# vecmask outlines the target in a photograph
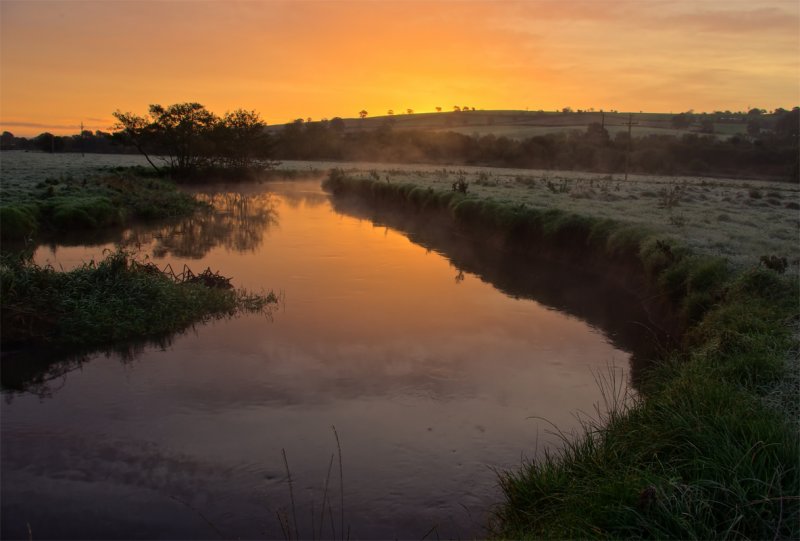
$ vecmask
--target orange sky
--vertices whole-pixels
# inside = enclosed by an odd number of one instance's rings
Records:
[[[328,1],[71,1],[0,0],[0,128],[21,135],[76,132],[82,120],[88,129],[109,129],[114,109],[145,113],[149,104],[199,101],[218,114],[240,107],[258,110],[268,123],[282,123],[300,117],[354,117],[363,108],[373,116],[410,108],[420,112],[462,104],[482,109],[558,109],[565,107],[668,112],[672,111],[790,107],[800,104],[800,4],[795,0],[660,0],[396,1],[392,0]]]

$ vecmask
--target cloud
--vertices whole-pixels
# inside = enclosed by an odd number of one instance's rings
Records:
[[[14,127],[31,128],[60,130],[75,129],[80,129],[80,123],[74,124],[54,124],[30,122],[10,121],[0,121],[0,125],[7,127]]]
[[[673,26],[685,30],[692,30],[706,33],[723,34],[761,34],[767,37],[771,34],[780,33],[798,38],[798,14],[796,9],[792,11],[775,7],[763,7],[755,9],[728,9],[700,10],[689,13],[677,14],[670,16],[665,19],[666,26]]]
[[[350,116],[361,110],[413,109],[424,110],[457,102],[478,106],[551,108],[565,101],[601,108],[605,96],[630,96],[616,108],[653,109],[665,102],[652,103],[648,94],[630,95],[625,87],[657,84],[680,72],[726,69],[741,73],[742,93],[768,92],[760,101],[771,103],[796,102],[796,85],[783,85],[787,71],[797,74],[800,9],[796,1],[644,0],[411,1],[347,1],[193,2],[190,10],[184,2],[161,2],[156,22],[147,3],[137,2],[61,2],[2,3],[2,109],[9,119],[30,121],[14,127],[75,130],[80,120],[105,127],[113,122],[100,118],[112,110],[142,110],[149,104],[196,100],[218,113],[238,107],[258,109],[270,123],[299,117]],[[711,107],[734,108],[724,76],[707,79],[709,100],[716,88],[721,99]],[[692,89],[680,85],[671,92],[681,102],[693,100]],[[58,44],[58,62],[53,62],[53,43]]]

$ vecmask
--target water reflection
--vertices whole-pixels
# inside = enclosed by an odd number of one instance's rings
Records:
[[[572,264],[537,255],[535,251],[528,248],[512,249],[496,242],[475,239],[462,234],[447,222],[437,218],[418,214],[404,214],[385,209],[380,210],[370,209],[357,201],[347,197],[332,199],[333,208],[341,214],[371,221],[374,225],[402,231],[412,241],[447,258],[455,268],[455,284],[462,282],[467,271],[513,298],[530,299],[557,311],[575,316],[604,332],[614,346],[631,353],[631,376],[634,387],[639,384],[647,367],[660,355],[674,347],[675,330],[667,315],[648,305],[637,290],[629,288],[614,276],[593,269],[589,266]]]
[[[84,252],[86,247],[96,246],[101,249],[91,258],[82,253],[81,261],[102,257],[102,251],[111,248],[111,243],[120,247],[139,250],[146,255],[158,259],[172,258],[201,259],[218,246],[237,253],[256,252],[262,245],[269,229],[279,225],[278,199],[271,193],[263,191],[261,185],[248,185],[240,192],[203,188],[193,190],[196,198],[208,205],[190,217],[135,224],[127,229],[68,232],[46,241],[40,246],[49,250],[49,256],[38,254],[39,264],[59,259],[58,252],[71,251]],[[69,372],[78,368],[98,354],[117,357],[123,362],[130,362],[148,348],[168,349],[177,336],[197,329],[193,326],[184,331],[143,340],[131,341],[100,348],[55,351],[47,345],[14,351],[3,351],[0,366],[0,388],[6,391],[32,393],[44,398],[50,396],[64,385]],[[327,195],[319,190],[295,189],[284,185],[280,201],[295,210],[300,205],[320,205],[327,201]],[[270,319],[273,313],[271,309],[261,314]],[[61,266],[68,269],[74,266],[63,260]],[[7,401],[14,394],[7,394]]]
[[[102,258],[113,242],[115,246],[134,250],[157,260],[173,257],[195,260],[201,259],[218,246],[237,253],[254,252],[260,248],[269,229],[278,225],[277,201],[271,193],[246,194],[229,192],[198,192],[194,196],[208,206],[189,217],[135,225],[127,229],[104,231],[73,232],[41,245],[37,259],[40,264],[60,259],[58,251],[74,251],[81,254],[80,261]],[[128,341],[100,348],[59,350],[44,345],[12,351],[3,351],[0,366],[0,388],[7,391],[28,392],[44,397],[50,396],[64,384],[67,373],[80,367],[97,354],[117,357],[123,362],[131,361],[149,347],[167,349],[178,335],[195,330],[195,325],[187,329],[143,340]],[[268,306],[260,314],[271,319],[274,307]],[[86,247],[97,246],[99,252],[87,257]],[[73,266],[66,262],[57,264],[67,270]],[[49,248],[49,256],[42,256],[41,248]],[[303,199],[296,196],[295,203]]]
[[[86,349],[75,348],[57,351],[44,345],[3,352],[0,358],[0,389],[6,392],[4,396],[6,403],[11,403],[16,393],[30,393],[42,398],[49,398],[66,385],[68,374],[100,355],[107,358],[114,357],[124,364],[133,361],[148,348],[167,349],[178,336],[196,328],[192,327],[186,330],[145,340],[128,341],[105,347]]]
[[[141,226],[124,231],[120,244],[127,247],[148,245],[154,257],[164,258],[170,255],[183,258],[198,259],[203,257],[212,249],[218,246],[237,252],[254,252],[263,244],[264,236],[268,228],[278,225],[278,214],[274,197],[268,193],[249,195],[229,192],[225,193],[196,193],[197,199],[207,204],[208,208],[197,212],[190,217],[156,228]]]

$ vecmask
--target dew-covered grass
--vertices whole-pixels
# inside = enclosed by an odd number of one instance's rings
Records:
[[[460,179],[467,184],[467,194],[478,199],[489,199],[501,204],[521,205],[534,209],[557,209],[590,217],[624,221],[669,236],[699,254],[723,257],[735,267],[741,269],[757,264],[762,256],[786,257],[792,272],[797,272],[799,263],[797,245],[800,234],[800,186],[790,183],[695,177],[674,177],[647,175],[630,175],[626,182],[623,175],[604,175],[595,173],[455,166],[446,167],[322,162],[284,162],[281,167],[300,170],[341,168],[348,176],[395,184],[409,183],[439,191],[449,191]]]

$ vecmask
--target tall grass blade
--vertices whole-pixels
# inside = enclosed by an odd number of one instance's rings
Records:
[[[217,527],[213,522],[209,519],[198,509],[194,507],[187,502],[183,500],[176,496],[172,495],[171,498],[177,502],[180,503],[190,510],[196,514],[218,535],[220,539],[226,539],[226,537]]]
[[[319,538],[322,539],[322,532],[324,525],[324,520],[325,508],[327,500],[328,491],[330,478],[331,473],[334,459],[334,454],[331,454],[330,460],[325,483],[321,508],[321,512],[319,534]]]
[[[343,475],[343,465],[341,447],[339,438],[338,433],[334,425],[332,425],[332,429],[334,433],[337,445],[339,466],[340,478],[340,491],[341,513],[341,530],[344,541],[344,498]],[[349,528],[347,538],[349,539]]]
[[[294,526],[295,539],[299,539],[299,531],[297,523],[297,517],[294,497],[293,492],[293,486],[292,479],[285,449],[282,448],[282,454],[287,474],[290,495],[290,499],[292,510],[292,515]]]

